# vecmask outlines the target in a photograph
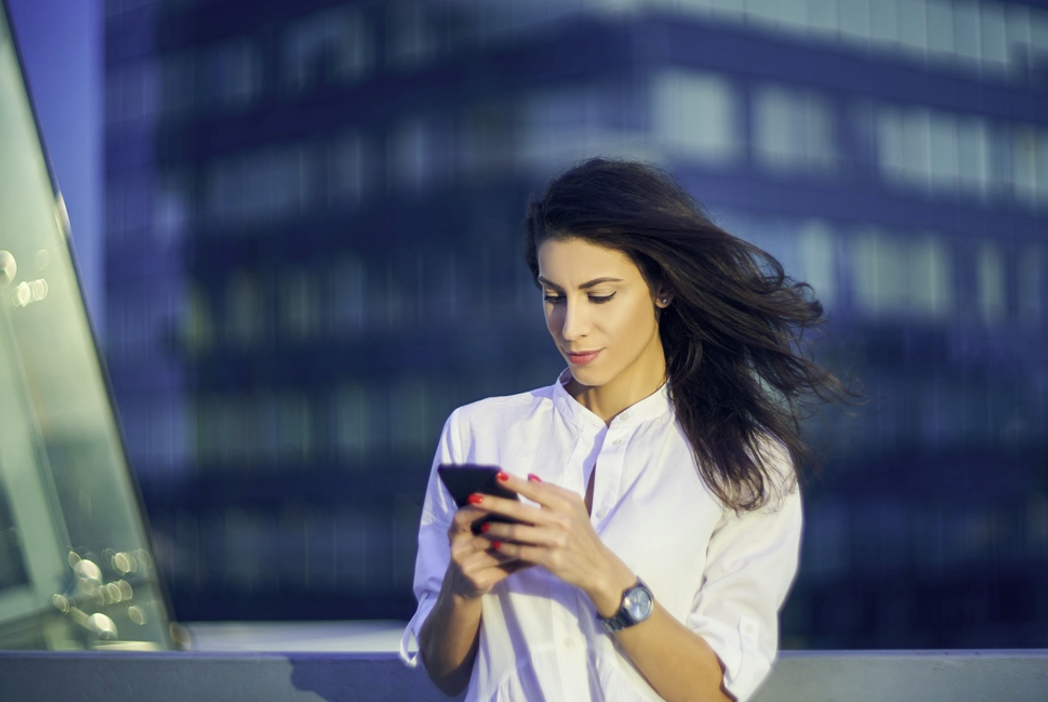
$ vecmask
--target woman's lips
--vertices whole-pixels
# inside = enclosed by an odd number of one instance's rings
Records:
[[[589,363],[596,359],[601,352],[601,350],[594,350],[596,351],[576,352],[567,352],[568,359],[572,364],[579,365],[584,365]]]

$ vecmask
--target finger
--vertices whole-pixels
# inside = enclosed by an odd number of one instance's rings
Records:
[[[476,493],[470,497],[473,505],[489,514],[496,514],[515,521],[530,523],[535,523],[542,520],[542,508],[524,504],[518,500],[494,496],[492,495]]]
[[[487,512],[474,506],[468,505],[457,510],[454,515],[449,530],[449,534],[471,532],[473,523],[484,516]]]
[[[527,568],[533,567],[536,564],[527,562],[518,559],[514,559],[499,566],[498,567],[508,575],[518,572]]]
[[[492,541],[509,542],[550,547],[560,547],[564,545],[565,529],[550,529],[547,525],[538,526],[520,523],[487,522],[482,527],[482,534]],[[554,515],[550,515],[550,519],[555,519]]]
[[[527,563],[531,565],[544,565],[545,559],[550,550],[541,547],[518,544],[518,543],[494,541],[492,544],[494,550],[500,554],[517,562]]]
[[[458,565],[460,571],[472,577],[480,575],[490,569],[500,569],[508,573],[507,569],[513,570],[518,558],[501,552],[488,542],[486,550],[471,553],[465,556]]]
[[[556,485],[542,482],[541,477],[531,473],[526,479],[503,472],[499,476],[502,485],[537,504],[550,508],[557,508],[563,505],[565,501],[573,497],[579,497],[576,493]]]

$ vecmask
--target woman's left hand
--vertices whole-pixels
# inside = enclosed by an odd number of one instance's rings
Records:
[[[518,501],[486,495],[475,507],[510,518],[517,523],[487,522],[483,531],[498,551],[507,556],[544,567],[564,582],[577,586],[589,595],[601,615],[610,616],[619,610],[622,591],[636,582],[636,576],[600,539],[593,527],[583,498],[578,494],[555,485],[542,483],[535,475],[526,480],[502,472],[499,477],[502,485],[539,505],[528,505]]]

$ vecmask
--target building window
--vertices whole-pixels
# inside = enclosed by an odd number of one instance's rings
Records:
[[[180,175],[167,175],[158,179],[158,184],[153,196],[154,203],[152,215],[152,225],[154,237],[160,242],[167,244],[180,241],[186,234],[191,222],[192,187],[190,178]]]
[[[990,130],[985,120],[979,117],[961,116],[957,122],[957,174],[959,188],[964,192],[977,195],[986,200],[992,189],[991,152]]]
[[[1042,130],[1030,125],[1022,125],[1012,128],[1011,136],[1012,189],[1015,199],[1031,207],[1048,206],[1048,130]]]
[[[977,302],[980,319],[987,324],[995,324],[1004,320],[1006,313],[1005,265],[1003,256],[998,247],[990,242],[984,242],[979,248],[977,255],[976,277],[977,285]]]
[[[332,207],[347,206],[353,209],[361,204],[366,193],[366,185],[373,177],[373,165],[368,157],[364,140],[360,134],[355,132],[338,136],[331,144],[327,151],[327,193],[328,205]]]
[[[227,157],[214,163],[207,176],[206,199],[206,211],[213,222],[218,225],[264,224],[293,212],[301,211],[310,205],[317,194],[318,169],[315,149],[307,145],[294,145],[277,149],[267,148],[254,152]]]
[[[344,459],[350,459],[346,466],[353,469],[362,467],[362,464],[354,460],[365,458],[369,451],[372,435],[370,404],[366,390],[358,383],[348,381],[339,385],[334,396],[334,412],[335,422],[334,441],[337,454]]]
[[[1043,247],[1031,245],[1025,248],[1018,261],[1017,279],[1018,305],[1019,318],[1026,325],[1030,327],[1040,327],[1043,318],[1046,287],[1045,274],[1045,269],[1048,264],[1048,258]]]
[[[833,231],[826,222],[819,220],[809,220],[802,224],[799,231],[799,244],[803,269],[797,274],[800,279],[812,286],[817,298],[827,307],[833,304],[837,296],[836,273],[836,244]]]
[[[760,86],[754,93],[754,128],[753,147],[758,164],[773,170],[805,170],[815,172],[832,170],[836,164],[835,134],[832,105],[824,99],[806,91],[792,90],[780,85]]]
[[[210,55],[210,69],[207,74],[210,96],[219,106],[231,109],[246,107],[258,98],[262,88],[262,72],[261,57],[255,45],[247,39],[239,38],[227,44],[215,48]]]
[[[395,1],[388,4],[388,19],[387,26],[389,30],[388,57],[390,64],[401,68],[408,68],[421,65],[432,60],[438,49],[435,36],[430,25],[433,21],[427,11],[433,7],[433,3]]]
[[[227,282],[226,299],[225,328],[228,342],[238,347],[249,348],[257,346],[263,339],[265,328],[265,315],[264,295],[254,274],[242,270],[234,273]]]
[[[372,34],[368,22],[359,11],[342,6],[297,20],[284,35],[280,71],[282,85],[288,93],[294,94],[327,84],[348,84],[358,81],[371,70],[373,59]]]
[[[619,84],[606,84],[561,86],[527,95],[518,105],[511,106],[508,115],[512,121],[513,109],[521,116],[516,122],[521,125],[520,136],[516,141],[516,151],[507,161],[521,163],[527,168],[546,173],[579,159],[597,155],[614,156],[638,156],[644,153],[648,135],[642,130],[641,121],[630,105],[629,88]],[[480,167],[498,168],[499,141],[492,144],[495,150],[489,154],[480,154],[481,144],[477,138],[466,135],[467,150],[463,165],[466,171],[476,174]],[[485,117],[493,120],[486,127],[485,137],[495,138],[501,130],[512,132],[513,121],[504,126],[498,122],[504,115],[492,106],[485,106]],[[482,115],[476,110],[470,117]]]
[[[898,24],[896,29],[900,48],[911,52],[917,56],[923,57],[928,47],[927,19],[924,0],[898,0],[896,7]]]
[[[364,262],[353,256],[346,254],[331,264],[329,271],[329,298],[328,307],[331,331],[337,336],[354,336],[363,330],[368,320],[366,312],[365,291],[368,284]]]
[[[307,268],[293,267],[283,271],[277,292],[281,331],[284,336],[292,340],[300,340],[308,338],[317,332],[322,318],[321,301],[317,281]]]
[[[312,455],[314,442],[313,413],[308,396],[299,391],[287,391],[277,397],[278,418],[277,451],[280,458],[296,462],[309,460]]]
[[[944,318],[951,309],[951,295],[953,284],[950,275],[949,256],[950,252],[940,237],[933,234],[911,237],[907,245],[906,275],[908,302],[909,308],[914,315],[929,318]]]
[[[421,192],[449,178],[453,168],[454,150],[450,126],[447,121],[430,116],[419,116],[410,118],[400,123],[390,137],[389,170],[396,186],[415,192]]]
[[[165,114],[175,118],[192,113],[197,99],[196,68],[196,61],[193,51],[189,51],[168,55],[162,60],[160,82],[160,107]]]
[[[195,282],[190,284],[184,309],[183,326],[183,339],[186,346],[192,355],[204,353],[210,349],[213,341],[214,327],[211,305],[205,287]]]
[[[107,71],[106,82],[106,124],[111,125],[138,120],[156,113],[159,107],[161,90],[159,70],[153,59],[126,63],[115,67]]]
[[[875,316],[905,316],[927,319],[942,319],[950,312],[953,283],[948,249],[935,234],[902,237],[872,229],[855,235],[851,242],[854,297],[860,310]]]
[[[652,83],[652,122],[655,135],[665,150],[682,158],[711,163],[724,163],[737,158],[743,135],[739,133],[740,109],[738,96],[728,80],[715,74],[679,69],[671,69],[658,72]]]

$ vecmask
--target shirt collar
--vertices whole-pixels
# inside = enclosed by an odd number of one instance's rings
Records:
[[[656,418],[672,410],[667,382],[649,396],[635,403],[613,419],[609,427],[633,426]],[[564,386],[571,378],[570,369],[565,369],[558,377],[553,388],[553,400],[559,412],[579,426],[592,426],[596,428],[602,428],[606,425],[601,418],[575,400],[566,390]]]

